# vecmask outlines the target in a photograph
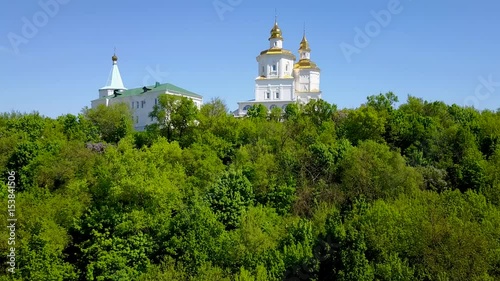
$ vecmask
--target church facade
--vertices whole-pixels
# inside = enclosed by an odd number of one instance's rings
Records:
[[[113,104],[120,103],[128,104],[131,110],[135,129],[139,131],[144,130],[146,126],[155,122],[148,114],[153,111],[153,107],[158,104],[158,97],[165,94],[181,96],[191,98],[197,107],[201,107],[203,100],[202,96],[171,84],[167,83],[161,84],[157,82],[153,85],[146,85],[140,88],[127,89],[124,85],[117,63],[118,57],[113,54],[112,59],[113,65],[107,84],[99,90],[99,97],[91,102],[91,108],[95,108],[102,104],[109,106]]]
[[[269,42],[269,48],[261,52],[257,57],[258,71],[258,75],[255,81],[255,96],[253,100],[238,102],[238,108],[234,113],[235,116],[240,117],[245,116],[250,107],[257,104],[263,104],[269,111],[278,106],[284,110],[287,105],[291,103],[307,103],[313,99],[321,99],[320,80],[320,70],[317,66],[311,59],[311,50],[305,32],[299,47],[299,60],[297,61],[295,56],[291,51],[284,49],[282,32],[275,19],[275,23],[270,33]]]

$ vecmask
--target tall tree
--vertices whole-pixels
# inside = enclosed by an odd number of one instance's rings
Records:
[[[153,111],[148,115],[156,121],[155,124],[148,126],[147,130],[153,131],[161,136],[166,137],[168,141],[178,140],[184,137],[190,127],[195,124],[195,120],[198,113],[198,109],[192,100],[186,97],[171,95],[161,95],[158,99],[158,104],[154,106]]]
[[[100,135],[101,139],[109,143],[118,143],[123,138],[133,132],[133,122],[130,109],[126,103],[118,103],[110,106],[100,105],[98,107],[90,109],[85,107],[83,110],[83,114],[84,118],[90,121],[97,129]]]

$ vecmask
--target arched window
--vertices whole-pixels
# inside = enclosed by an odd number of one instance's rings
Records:
[[[248,111],[250,109],[250,105],[246,105],[243,109],[243,110]]]
[[[287,104],[286,104],[282,106],[282,110],[285,110],[287,106]]]
[[[271,110],[277,107],[277,106],[273,104],[273,105],[270,106],[270,108]]]

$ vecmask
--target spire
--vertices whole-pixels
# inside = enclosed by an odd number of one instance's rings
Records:
[[[304,26],[303,36],[302,40],[300,44],[299,51],[304,52],[309,52],[311,51],[308,40],[307,40],[306,36],[305,23]]]
[[[117,64],[118,58],[116,55],[116,49],[115,47],[115,51],[112,57],[113,66],[107,82],[105,87],[101,88],[104,89],[109,89],[126,90],[123,83]]]

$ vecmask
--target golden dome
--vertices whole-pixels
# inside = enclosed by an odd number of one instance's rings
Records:
[[[112,57],[112,61],[115,62],[119,59],[118,58],[115,53]]]
[[[279,39],[283,40],[282,33],[282,32],[278,25],[277,21],[275,21],[274,27],[273,27],[271,31],[270,30],[271,35],[269,39],[269,40],[274,39]]]
[[[305,33],[302,40],[302,42],[301,40],[299,51],[301,51],[310,52],[311,50],[309,44],[309,43],[306,38]]]

